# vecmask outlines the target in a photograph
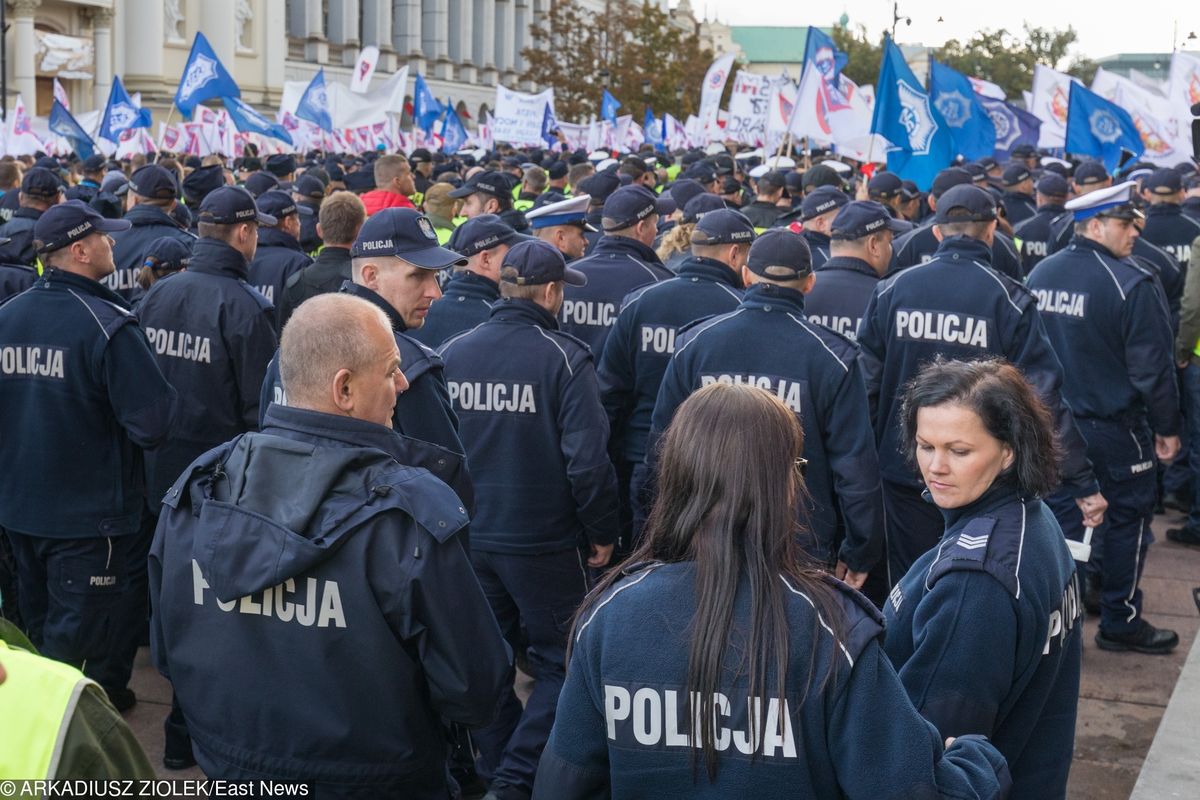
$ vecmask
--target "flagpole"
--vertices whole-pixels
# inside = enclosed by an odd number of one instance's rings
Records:
[[[173,101],[169,108],[168,116],[164,125],[162,133],[156,145],[156,154],[161,154],[162,148],[162,143],[165,139],[167,129],[169,129],[175,108],[176,107]]]

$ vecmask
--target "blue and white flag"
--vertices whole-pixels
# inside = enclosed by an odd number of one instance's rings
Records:
[[[605,88],[602,96],[601,105],[601,118],[609,121],[615,124],[617,112],[622,104]]]
[[[254,132],[283,141],[289,144],[294,144],[292,137],[283,126],[272,122],[239,98],[231,97],[222,97],[222,101],[237,130],[241,132]]]
[[[965,76],[945,65],[930,58],[930,87],[933,104],[948,126],[955,150],[969,161],[991,156],[996,148],[996,129],[990,117],[978,98],[969,79]]]
[[[546,144],[547,148],[552,148],[558,141],[557,133],[559,126],[549,102],[545,104],[541,128],[541,138]]]
[[[1070,85],[1065,142],[1065,148],[1068,152],[1080,155],[1091,155],[1103,161],[1110,174],[1120,165],[1122,150],[1128,150],[1135,159],[1144,152],[1145,146],[1131,117],[1125,110],[1076,83]]]
[[[49,128],[51,132],[68,140],[80,159],[90,158],[95,153],[95,143],[92,139],[63,105],[56,98],[53,102],[49,120]]]
[[[816,27],[809,26],[807,30],[805,53],[801,76],[811,67],[816,68],[821,77],[822,89],[828,111],[836,111],[849,106],[849,88],[846,80],[841,73],[848,61],[848,57],[846,53],[837,49],[832,38]]]
[[[313,78],[305,90],[297,107],[296,116],[316,125],[326,132],[332,132],[333,126],[323,70],[323,67]]]
[[[647,106],[643,123],[643,128],[645,141],[653,145],[655,149],[660,151],[664,149],[665,129],[664,121],[656,118],[652,109]]]
[[[413,119],[415,124],[427,133],[431,131],[435,122],[446,110],[429,89],[422,76],[418,74],[415,80],[413,107]]]
[[[1019,145],[1029,145],[1037,147],[1041,124],[1041,120],[1029,112],[1004,101],[976,93],[976,97],[991,120],[995,133],[995,149],[992,156],[1001,164],[1011,158],[1011,151]]]
[[[113,83],[98,133],[100,137],[113,142],[119,142],[121,133],[134,128],[149,128],[152,123],[150,111],[136,106],[124,88],[118,76],[114,76]]]
[[[205,100],[220,97],[240,97],[240,90],[236,82],[222,64],[203,33],[197,32],[187,61],[180,79],[174,101],[175,105],[184,116],[190,117],[196,105]]]
[[[894,146],[887,154],[888,170],[914,182],[921,190],[928,190],[936,174],[951,163],[953,156],[953,144],[948,127],[911,71],[897,46],[889,38],[884,44],[884,53],[876,86],[876,101],[870,131],[886,138]]]
[[[442,147],[443,152],[456,153],[465,145],[469,137],[466,130],[452,104],[448,101],[445,107],[446,113],[441,129]]]

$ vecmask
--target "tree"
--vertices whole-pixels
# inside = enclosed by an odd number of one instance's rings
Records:
[[[1071,26],[1064,31],[1043,29],[1024,23],[1023,35],[1013,35],[1007,29],[981,30],[966,42],[951,40],[933,54],[935,59],[967,75],[981,78],[997,84],[1010,96],[1019,97],[1022,90],[1028,89],[1032,84],[1035,66],[1039,63],[1054,69],[1065,70],[1089,82],[1096,69],[1094,62],[1084,58],[1075,58],[1064,67],[1070,46],[1076,43],[1078,36]]]
[[[831,36],[837,48],[847,54],[848,62],[841,73],[859,85],[875,84],[881,67],[883,33],[873,43],[864,25],[860,24],[853,30],[839,24],[833,28]]]

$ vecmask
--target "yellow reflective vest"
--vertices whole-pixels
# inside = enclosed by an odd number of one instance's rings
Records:
[[[0,687],[0,717],[4,722],[0,727],[0,777],[49,779],[55,777],[70,724],[80,697],[86,687],[93,682],[74,667],[41,657],[11,646],[0,639],[0,660],[8,676]]]

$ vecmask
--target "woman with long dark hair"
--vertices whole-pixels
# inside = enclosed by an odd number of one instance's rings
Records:
[[[822,798],[1003,797],[1007,786],[1007,767],[991,745],[979,737],[961,737],[944,750],[941,735],[917,714],[882,652],[880,617],[867,600],[835,580],[801,564],[794,507],[803,487],[803,433],[795,414],[771,393],[742,385],[716,384],[697,391],[681,405],[661,441],[656,496],[641,544],[622,565],[606,575],[580,608],[572,631],[570,663],[550,740],[541,758],[534,798],[636,798],[818,797]]]
[[[939,544],[919,559],[891,593],[884,609],[887,626],[886,651],[917,708],[944,736],[987,735],[1009,762],[1013,779],[1013,797],[1064,798],[1072,754],[1080,675],[1082,621],[1075,565],[1059,524],[1043,500],[1058,482],[1057,455],[1050,414],[1019,370],[998,360],[938,361],[924,367],[909,385],[902,408],[905,441],[947,526]]]

